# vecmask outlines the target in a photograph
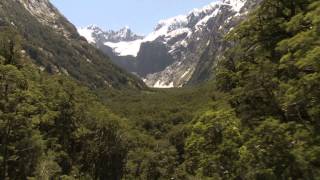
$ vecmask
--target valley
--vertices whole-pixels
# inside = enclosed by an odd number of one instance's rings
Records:
[[[220,0],[200,9],[194,9],[188,14],[160,21],[153,32],[146,36],[136,34],[126,27],[116,31],[106,31],[96,26],[77,28],[48,0],[1,0],[0,5],[0,179],[60,180],[163,180],[167,179],[188,180],[206,180],[235,179],[239,180],[282,179],[320,179],[320,44],[320,0]]]
[[[259,4],[260,0],[222,0],[210,4],[204,7],[192,10],[186,15],[182,15],[159,21],[152,32],[144,37],[136,35],[127,27],[116,32],[114,37],[110,39],[110,33],[106,32],[97,26],[91,25],[87,27],[78,29],[79,33],[85,37],[89,42],[97,47],[110,56],[114,63],[127,70],[137,75],[150,87],[164,88],[181,87],[190,84],[198,84],[212,78],[212,70],[217,63],[223,56],[224,51],[231,45],[224,41],[223,37],[232,29],[244,19],[246,15]]]

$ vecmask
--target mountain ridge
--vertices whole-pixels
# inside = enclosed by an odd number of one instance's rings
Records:
[[[19,0],[15,1],[7,0],[0,1],[0,12],[1,26],[10,26],[17,30],[24,40],[23,43],[23,48],[26,53],[40,69],[42,71],[46,71],[52,74],[64,74],[73,78],[92,88],[98,88],[109,87],[116,88],[127,87],[140,88],[144,87],[143,82],[134,76],[126,72],[112,63],[108,57],[89,43],[77,33],[77,29],[47,0],[42,1],[38,0]]]
[[[195,8],[186,15],[181,15],[159,21],[154,30],[142,39],[132,41],[120,42],[94,42],[98,48],[103,49],[104,52],[109,55],[114,62],[127,70],[136,74],[150,87],[166,88],[177,87],[181,87],[191,83],[198,83],[210,77],[210,73],[203,78],[193,77],[198,75],[200,61],[201,57],[206,57],[202,54],[208,51],[207,48],[225,49],[222,37],[226,34],[245,17],[247,13],[255,7],[250,5],[253,2],[259,2],[259,0],[221,0],[210,4],[199,9]],[[151,53],[149,48],[144,48],[148,45],[157,46],[161,49],[167,49],[160,53],[153,50]],[[153,62],[157,62],[159,66],[155,68]],[[215,65],[211,61],[208,66]],[[212,48],[211,43],[217,46]],[[153,67],[152,69],[148,69],[148,66]]]
[[[78,30],[79,34],[85,37],[89,42],[90,43],[94,43],[97,41],[102,41],[103,43],[107,42],[111,42],[116,43],[123,41],[132,41],[140,39],[142,39],[144,36],[139,35],[134,33],[128,26],[126,26],[116,31],[112,30],[104,30],[97,25],[93,24],[85,27],[79,27]]]

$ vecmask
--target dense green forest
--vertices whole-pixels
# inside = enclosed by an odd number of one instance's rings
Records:
[[[166,90],[146,89],[93,88],[80,80],[60,74],[52,75],[42,71],[25,52],[22,45],[29,42],[13,27],[1,26],[0,33],[0,179],[35,179],[43,180],[60,179],[64,180],[81,179],[98,179],[102,180],[137,179],[157,180],[164,179],[237,179],[241,180],[262,179],[320,179],[320,0],[264,0],[258,9],[225,38],[234,45],[214,69],[214,79],[200,86]]]

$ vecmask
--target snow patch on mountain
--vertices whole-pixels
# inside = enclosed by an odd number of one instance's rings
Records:
[[[165,84],[165,82],[161,82],[161,80],[158,80],[154,85],[153,87],[156,88],[174,88],[174,86],[173,82],[168,83],[170,84]]]
[[[120,56],[132,56],[136,57],[140,49],[141,44],[147,42],[155,41],[157,39],[162,37],[163,38],[167,40],[183,33],[190,33],[190,29],[184,28],[180,29],[187,23],[187,19],[186,16],[178,16],[165,20],[160,20],[154,31],[145,37],[145,38],[133,41],[111,42],[105,42],[104,44],[112,48],[114,52]],[[92,35],[90,38],[90,31],[84,31],[81,29],[79,29],[80,34],[82,33],[84,37],[88,36],[88,41],[92,40]]]
[[[205,27],[209,20],[217,15],[219,11],[218,7],[217,9],[214,10],[211,14],[206,16],[197,23],[195,27],[196,29],[196,31],[198,31],[202,29],[204,27]]]
[[[167,44],[171,40],[181,35],[185,34],[185,36],[182,40],[174,42],[169,49],[171,53],[181,46],[186,48],[188,44],[186,40],[188,38],[194,33],[192,27],[188,27],[192,16],[203,16],[198,21],[195,26],[196,31],[199,31],[203,29],[211,18],[215,17],[219,12],[219,7],[223,5],[231,6],[233,10],[238,12],[244,4],[245,0],[221,0],[223,1],[214,2],[200,9],[195,9],[190,12],[186,15],[180,15],[167,19],[159,21],[152,32],[143,38],[134,38],[130,41],[131,36],[135,36],[128,27],[123,28],[116,32],[112,31],[103,31],[98,27],[94,25],[89,26],[84,28],[79,28],[77,32],[83,36],[91,43],[96,43],[98,40],[103,41],[103,44],[112,48],[115,54],[119,56],[131,56],[135,57],[138,55],[142,43],[149,42],[157,40],[162,42],[163,44]]]
[[[79,34],[86,38],[89,41],[93,43],[95,43],[99,41],[106,42],[111,42],[115,43],[125,41],[133,41],[138,40],[143,38],[143,36],[133,33],[129,27],[127,26],[118,30],[119,31],[108,30],[104,30],[102,29],[98,26],[93,24],[85,27],[79,27],[78,30]]]
[[[246,0],[223,0],[223,3],[230,5],[234,11],[239,12],[240,12],[240,11],[245,4]]]
[[[94,31],[79,29],[79,33],[85,37],[89,42],[94,43],[98,41],[104,45],[110,47],[117,56],[130,56],[140,58],[140,52],[142,58],[150,58],[150,55],[165,57],[158,54],[152,50],[145,53],[145,48],[141,48],[142,43],[149,47],[149,44],[144,44],[148,42],[156,42],[151,45],[158,44],[165,46],[168,54],[174,61],[158,72],[154,71],[148,74],[142,76],[146,84],[151,87],[161,88],[180,87],[187,83],[193,75],[200,60],[200,57],[208,47],[214,47],[219,49],[221,45],[221,37],[232,29],[236,23],[240,21],[242,16],[248,12],[244,6],[248,0],[220,0],[198,9],[194,9],[185,15],[181,15],[171,18],[159,21],[155,27],[153,32],[144,37],[131,39],[127,37],[119,35],[130,34],[129,28],[125,28],[117,33]],[[116,39],[108,36],[112,34]]]
[[[140,49],[141,43],[142,45],[143,40],[134,40],[136,41],[132,41],[126,42],[126,41],[115,43],[111,42],[107,42],[103,44],[112,48],[114,52],[115,53],[119,56],[132,56],[136,57],[137,56]]]
[[[85,37],[85,38],[89,43],[93,43],[95,42],[95,38],[93,36],[94,31],[92,29],[86,28],[78,28],[78,32],[81,36]]]
[[[177,61],[160,72],[148,75],[145,79],[147,85],[152,87],[159,86],[159,81],[163,84],[174,84],[174,87],[182,87],[192,76],[200,59],[201,55],[206,48],[210,46],[210,36],[214,33],[220,33],[214,31],[229,31],[228,25],[234,17],[241,15],[241,11],[247,0],[220,0],[212,3],[200,9],[194,9],[184,16],[178,16],[182,23],[178,25],[170,25],[170,23],[176,24],[177,21],[173,21],[170,19],[167,21],[163,21],[166,27],[174,27],[175,29],[163,35],[166,38],[158,39],[168,46],[169,52]],[[221,23],[221,25],[216,25],[217,23]],[[220,20],[225,19],[225,22]],[[172,33],[177,32],[179,33]]]

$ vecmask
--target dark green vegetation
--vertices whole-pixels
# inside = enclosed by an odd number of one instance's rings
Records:
[[[123,165],[127,153],[126,138],[120,134],[126,127],[122,125],[123,120],[108,111],[88,89],[74,82],[68,78],[60,75],[53,76],[42,73],[31,64],[29,58],[20,53],[19,37],[12,28],[1,28],[0,39],[1,44],[0,59],[0,142],[0,179],[24,179],[28,177],[32,179],[47,179],[58,177],[65,179],[72,178],[66,175],[76,175],[75,177],[83,177],[90,176],[94,178],[108,177],[112,179],[119,179],[123,173]]]
[[[185,172],[178,169],[180,165],[185,159],[184,157],[185,153],[184,144],[189,132],[187,125],[193,119],[195,114],[200,114],[211,108],[215,96],[212,92],[208,91],[209,86],[205,86],[198,88],[161,90],[136,91],[106,92],[104,91],[99,93],[107,106],[110,110],[118,115],[122,118],[128,119],[129,125],[137,130],[138,134],[136,134],[135,145],[130,150],[126,167],[125,179],[169,179],[173,177],[177,178],[182,176]]]
[[[146,179],[153,179],[157,177],[165,177],[169,178],[173,175],[178,164],[177,160],[182,161],[183,157],[183,140],[179,133],[184,133],[183,125],[191,120],[195,111],[208,106],[210,95],[204,89],[179,91],[180,90],[171,90],[167,92],[153,90],[145,91],[121,91],[110,89],[101,93],[110,109],[101,103],[98,98],[85,87],[62,75],[50,75],[37,69],[35,65],[31,64],[31,58],[22,53],[20,43],[23,39],[14,28],[2,27],[0,35],[1,48],[0,55],[1,59],[0,72],[0,94],[1,98],[0,111],[0,136],[1,140],[0,151],[0,179],[23,179],[27,178],[34,179],[48,179],[52,178],[73,179],[118,179],[122,178],[133,179],[139,178]],[[154,106],[149,105],[158,100]],[[198,102],[204,103],[195,106]],[[116,113],[111,113],[109,109]]]
[[[20,52],[26,41],[15,28],[3,27],[0,32],[0,175],[0,179],[115,179],[231,179],[248,180],[253,179],[320,179],[320,11],[320,2],[315,0],[264,0],[258,10],[227,36],[227,40],[235,44],[216,68],[216,81],[198,87],[166,90],[149,90],[100,89],[91,90],[70,78],[62,75],[51,75],[40,71],[31,62],[32,57]]]
[[[218,68],[216,84],[219,90],[228,94],[227,99],[232,108],[229,113],[218,111],[210,115],[218,121],[208,122],[204,119],[200,119],[201,124],[195,123],[194,128],[196,129],[195,136],[207,138],[206,133],[209,127],[217,123],[224,117],[228,119],[218,126],[222,128],[216,132],[212,131],[215,142],[199,151],[200,157],[193,161],[202,175],[230,178],[240,177],[244,179],[320,179],[320,138],[319,134],[320,116],[320,18],[320,2],[316,0],[295,0],[289,1],[265,0],[257,11],[229,35],[229,39],[235,42],[236,46],[229,51],[226,60],[222,61]],[[230,132],[235,134],[230,138],[223,138],[230,136]],[[212,153],[213,149],[218,153]],[[191,146],[195,143],[191,141]],[[208,161],[211,157],[213,161]]]

